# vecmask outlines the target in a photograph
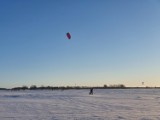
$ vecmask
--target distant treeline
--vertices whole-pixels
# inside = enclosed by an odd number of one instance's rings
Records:
[[[109,86],[105,85],[101,87],[97,86],[99,87],[82,86],[59,86],[61,87],[55,86],[57,87],[49,86],[44,86],[38,87],[35,85],[33,85],[29,87],[28,86],[16,87],[15,87],[10,90],[60,90],[75,89],[88,89],[92,88],[97,89],[106,89],[111,88],[109,89],[114,88],[112,89],[117,88],[115,89],[122,88],[120,89],[125,88],[126,88],[125,85],[121,84],[117,84],[119,85],[111,85]]]
[[[5,88],[4,88],[0,88],[0,90],[9,90]]]
[[[88,89],[92,88],[97,89],[154,89],[152,88],[160,89],[160,87],[147,87],[149,86],[143,87],[127,87],[124,85],[123,84],[111,85],[107,86],[106,84],[102,86],[95,86],[97,87],[93,86],[92,87],[90,86],[53,86],[55,87],[51,86],[44,86],[38,87],[35,85],[31,85],[29,88],[28,86],[16,87],[9,89],[4,88],[0,88],[0,90],[16,90],[14,91],[21,90],[62,90],[77,89]]]

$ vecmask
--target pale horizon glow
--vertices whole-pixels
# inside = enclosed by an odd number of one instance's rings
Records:
[[[29,86],[33,85],[42,86],[40,85],[49,86],[99,86],[117,84],[123,84],[129,87],[137,87],[142,86],[142,82],[144,82],[143,86],[160,87],[160,33],[160,2],[148,0],[144,1],[140,0],[129,1],[107,0],[98,1],[94,0],[82,1],[66,0],[58,1],[46,0],[32,1],[8,0],[6,1],[0,1],[0,52],[0,88],[9,88],[26,85]],[[66,36],[69,31],[72,37],[69,41]]]

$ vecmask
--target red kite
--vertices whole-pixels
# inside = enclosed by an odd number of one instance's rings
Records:
[[[71,39],[71,36],[69,32],[67,33],[66,34],[68,39]]]

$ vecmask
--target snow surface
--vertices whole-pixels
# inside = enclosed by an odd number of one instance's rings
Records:
[[[94,95],[89,95],[89,90],[85,90],[65,90],[63,91],[59,90],[49,91],[45,90],[37,91],[32,90],[24,91],[0,91],[0,120],[160,120],[160,89],[94,89]]]

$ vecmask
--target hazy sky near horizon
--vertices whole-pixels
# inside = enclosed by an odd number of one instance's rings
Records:
[[[160,86],[160,6],[160,0],[78,0],[32,0],[28,1],[22,0],[1,0],[0,3],[0,87],[12,87],[25,85],[30,86],[30,85],[59,86],[75,85],[100,86],[114,84],[123,84],[127,86],[142,86],[143,81],[145,86]],[[67,31],[71,33],[72,38],[69,41],[66,36]]]

